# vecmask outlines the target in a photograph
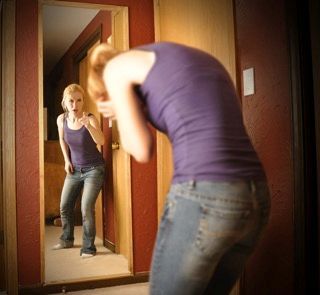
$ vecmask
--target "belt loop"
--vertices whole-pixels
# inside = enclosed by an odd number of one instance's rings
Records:
[[[253,208],[255,212],[257,212],[259,205],[257,200],[256,191],[256,185],[254,180],[251,180],[250,183],[251,189],[251,193],[253,204]]]
[[[253,194],[256,192],[256,188],[255,181],[251,180],[250,183],[250,187],[252,195]]]
[[[188,187],[189,189],[193,189],[194,188],[196,183],[195,180],[190,180],[188,183]]]

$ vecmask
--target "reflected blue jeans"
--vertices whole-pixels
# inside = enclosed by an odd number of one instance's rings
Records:
[[[63,233],[60,238],[60,243],[67,248],[73,246],[74,240],[74,209],[77,197],[79,196],[82,189],[81,210],[82,216],[83,236],[82,247],[79,253],[95,253],[96,249],[94,242],[96,233],[95,220],[95,203],[103,184],[105,172],[105,166],[97,166],[95,167],[76,169],[73,174],[67,174],[64,183],[61,196],[60,209]]]
[[[192,181],[185,183],[172,185],[168,195],[157,236],[152,262],[150,280],[150,294],[155,295],[196,295],[205,294],[228,295],[242,271],[248,258],[253,251],[260,236],[268,221],[270,206],[269,189],[264,181],[252,181],[218,182],[205,181],[197,182]]]

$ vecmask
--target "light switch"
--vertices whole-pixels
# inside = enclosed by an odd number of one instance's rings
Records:
[[[244,70],[243,71],[243,86],[244,96],[246,96],[253,95],[255,90],[254,83],[254,68],[249,68]]]

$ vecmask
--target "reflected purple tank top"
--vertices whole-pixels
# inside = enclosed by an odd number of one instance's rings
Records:
[[[67,124],[67,120],[65,118],[63,127],[64,131],[64,141],[68,144],[70,152],[71,158],[71,162],[75,168],[86,168],[95,166],[104,165],[104,160],[89,132],[84,126],[77,130],[70,129]]]
[[[173,146],[174,166],[173,183],[182,182],[190,180],[208,180],[227,181],[247,179],[264,179],[265,175],[261,164],[247,134],[244,126],[239,101],[232,80],[223,66],[212,56],[194,48],[167,42],[161,42],[138,47],[138,50],[154,51],[156,55],[156,60],[144,83],[136,89],[138,95],[147,107],[151,123],[158,129],[167,134]]]

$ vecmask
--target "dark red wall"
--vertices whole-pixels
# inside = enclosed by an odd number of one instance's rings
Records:
[[[154,25],[153,4],[153,0],[78,0],[69,0],[69,2],[81,2],[99,4],[107,4],[112,5],[127,6],[129,9],[129,29],[130,47],[137,46],[143,44],[150,43],[154,41]]]
[[[287,30],[286,25],[285,0],[258,1],[254,0],[235,0],[237,43],[237,57],[239,65],[239,77],[242,77],[242,70],[254,66],[256,91],[254,95],[246,97],[242,96],[243,112],[246,126],[261,159],[265,167],[272,194],[272,203],[271,218],[267,230],[254,254],[251,258],[245,271],[244,294],[248,295],[279,294],[293,294],[293,272],[294,268],[293,249],[294,245],[293,234],[293,174],[292,151],[292,134],[290,82]]]
[[[17,182],[16,186],[17,208],[18,264],[19,285],[40,283],[40,220],[39,216],[40,212],[39,191],[39,161],[38,94],[38,41],[37,37],[38,26],[37,1],[33,0],[27,0],[23,1],[18,1],[16,13],[16,176]]]
[[[38,0],[17,1],[16,10],[16,141],[17,205],[18,256],[19,285],[24,286],[40,283],[40,231],[39,172],[38,87]],[[134,252],[134,272],[143,272],[149,270],[151,255],[157,227],[156,171],[156,157],[154,156],[150,163],[142,165],[132,161],[132,196]],[[121,5],[129,7],[129,23],[130,47],[136,46],[154,41],[153,0],[125,0],[121,1],[111,0],[87,1],[75,1],[88,3]]]

